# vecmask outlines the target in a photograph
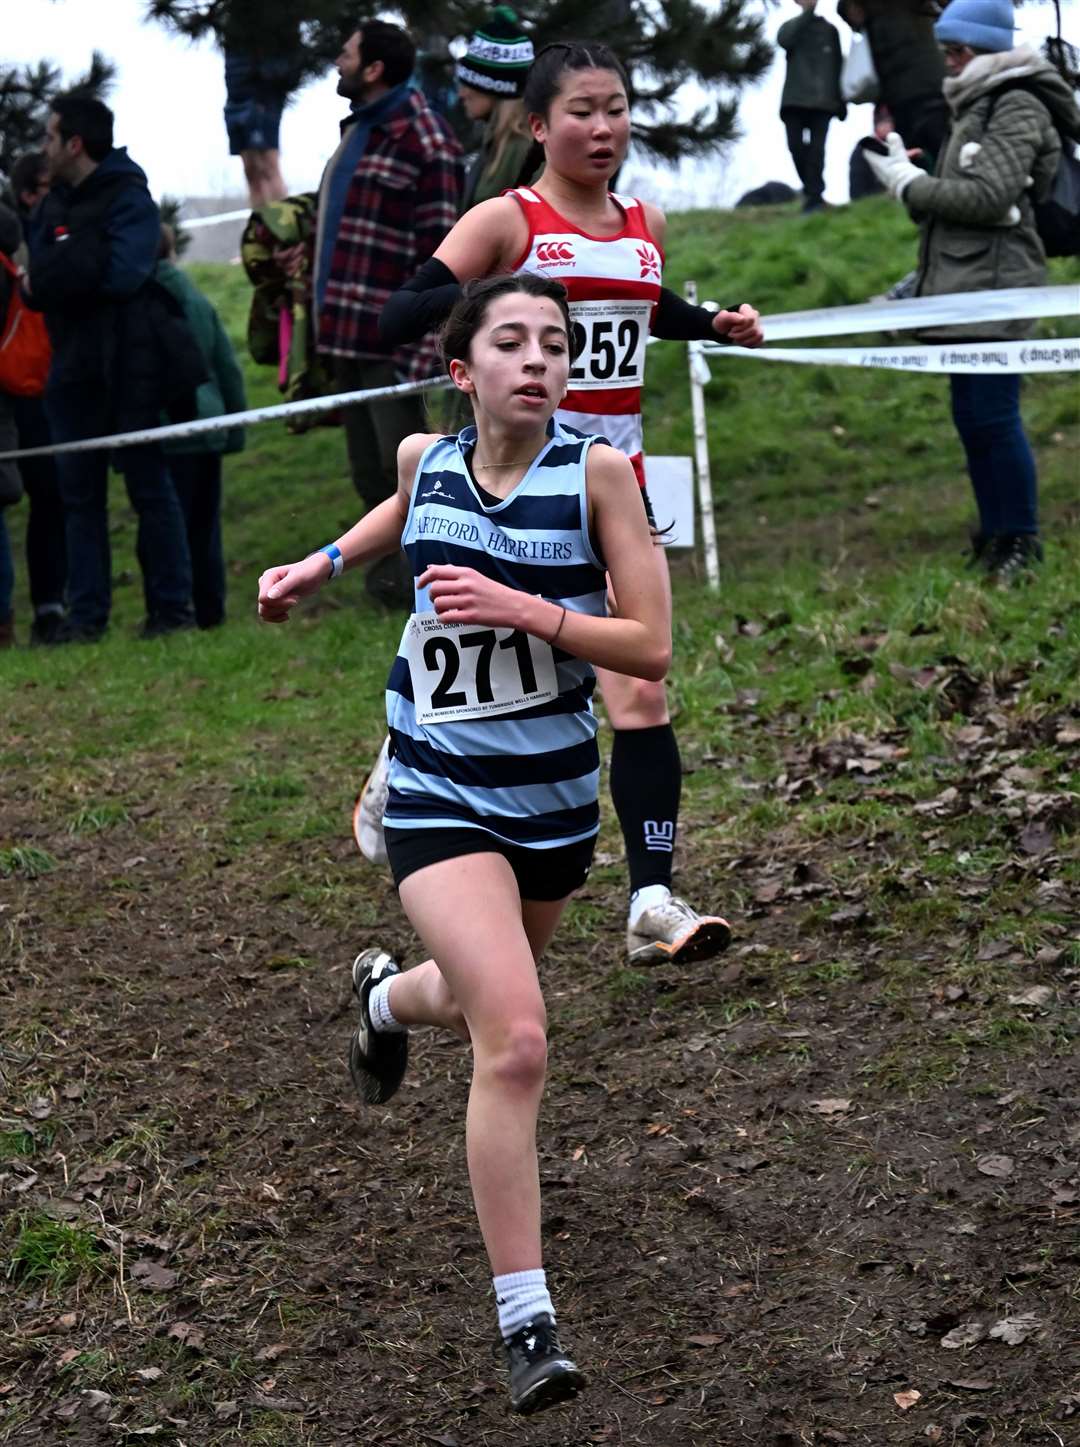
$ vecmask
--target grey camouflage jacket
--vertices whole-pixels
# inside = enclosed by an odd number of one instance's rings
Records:
[[[953,120],[934,175],[915,178],[904,192],[904,201],[922,228],[916,294],[928,295],[1042,285],[1046,279],[1046,259],[1033,216],[1032,199],[1048,194],[1062,152],[1059,131],[1080,138],[1080,109],[1063,77],[1033,49],[1020,47],[1007,52],[978,55],[958,77],[946,79],[943,90]],[[1022,338],[1032,330],[1033,322],[998,322],[929,329],[920,334],[926,340]],[[1021,80],[1033,90],[1012,90],[995,100],[995,91]]]

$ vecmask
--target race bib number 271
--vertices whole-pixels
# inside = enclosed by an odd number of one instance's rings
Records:
[[[416,720],[421,725],[469,720],[528,709],[559,696],[553,652],[548,643],[520,630],[441,622],[433,612],[410,616],[402,646],[410,668]]]

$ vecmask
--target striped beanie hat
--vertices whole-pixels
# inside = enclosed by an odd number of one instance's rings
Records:
[[[485,24],[470,39],[466,53],[457,64],[456,75],[459,83],[502,98],[520,97],[524,87],[525,77],[534,57],[532,42],[525,36],[517,16],[509,6],[499,5],[494,8]]]

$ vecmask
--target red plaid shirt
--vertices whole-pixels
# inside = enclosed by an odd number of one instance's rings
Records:
[[[385,358],[388,353],[378,340],[378,318],[388,298],[430,257],[457,219],[463,182],[462,150],[454,135],[417,90],[410,90],[400,107],[372,128],[368,143],[352,177],[339,230],[333,247],[318,324],[318,350],[322,353],[362,359]],[[402,346],[393,352],[394,364],[405,380],[418,380],[438,374],[441,367],[432,335],[418,343]]]

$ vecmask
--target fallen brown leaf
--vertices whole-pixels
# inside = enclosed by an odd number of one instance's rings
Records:
[[[1014,1169],[1014,1159],[1006,1155],[994,1154],[987,1154],[977,1158],[975,1163],[978,1171],[982,1174],[996,1178],[1006,1178],[1012,1174]]]
[[[840,1115],[850,1110],[852,1103],[850,1099],[840,1098],[824,1098],[816,1100],[812,1100],[808,1102],[810,1109],[826,1117]]]
[[[984,1340],[987,1335],[987,1328],[981,1323],[974,1321],[957,1326],[940,1339],[940,1344],[944,1349],[955,1350],[974,1345]]]
[[[989,1334],[990,1338],[999,1340],[1010,1346],[1020,1345],[1038,1330],[1041,1324],[1035,1314],[1027,1313],[1016,1317],[1005,1318],[995,1323],[990,1329]]]

